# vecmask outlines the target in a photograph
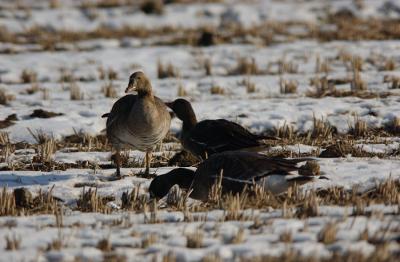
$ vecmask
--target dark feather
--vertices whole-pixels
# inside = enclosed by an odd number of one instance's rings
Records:
[[[190,138],[192,142],[197,144],[197,146],[201,147],[210,154],[227,151],[229,151],[258,146],[261,145],[259,136],[253,134],[246,129],[239,125],[233,122],[222,119],[216,120],[205,120],[198,123],[195,128],[191,130],[190,134]]]
[[[107,122],[107,128],[114,123],[116,119],[120,117],[124,117],[128,116],[131,109],[134,104],[138,99],[138,95],[126,95],[121,98],[115,102],[110,112],[107,117],[108,117]]]

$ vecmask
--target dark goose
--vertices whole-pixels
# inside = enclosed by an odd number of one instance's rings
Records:
[[[255,182],[261,185],[274,194],[279,194],[285,192],[288,188],[296,183],[303,184],[311,181],[318,177],[319,172],[301,172],[305,168],[297,166],[300,163],[311,159],[293,159],[271,158],[254,152],[234,151],[230,151],[213,155],[199,165],[196,171],[183,168],[178,168],[173,170],[166,174],[158,176],[152,180],[149,189],[150,195],[157,198],[162,198],[167,194],[171,187],[177,184],[184,189],[192,188],[191,198],[202,200],[207,200],[211,188],[219,177],[222,171],[222,193],[241,193],[246,185],[250,185]],[[295,176],[287,176],[302,173]]]
[[[236,123],[224,119],[210,120],[205,120],[198,122],[195,114],[190,102],[184,99],[178,99],[170,103],[165,104],[172,109],[177,117],[183,122],[180,138],[183,148],[188,151],[201,160],[207,159],[210,155],[226,151],[231,151],[243,149],[249,149],[259,147],[265,149],[266,145],[262,140],[267,138],[271,139],[271,137],[257,135],[253,134],[243,127]]]

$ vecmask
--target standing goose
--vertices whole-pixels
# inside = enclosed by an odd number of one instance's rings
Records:
[[[207,159],[207,157],[213,154],[228,151],[238,150],[242,149],[266,146],[262,140],[270,137],[257,135],[253,134],[243,127],[233,122],[223,119],[209,120],[205,120],[198,122],[195,114],[190,102],[184,99],[179,99],[165,104],[172,109],[175,114],[183,123],[180,138],[183,148],[188,151],[201,160]]]
[[[200,164],[196,171],[183,168],[178,168],[171,171],[166,174],[158,176],[152,180],[149,189],[150,195],[159,199],[165,196],[169,191],[171,187],[177,184],[182,188],[187,190],[193,189],[189,197],[203,201],[208,199],[210,190],[217,180],[221,177],[222,194],[242,192],[246,185],[251,185],[254,183],[261,185],[267,190],[274,194],[279,194],[285,192],[288,188],[296,183],[301,185],[310,181],[319,176],[319,166],[314,163],[314,169],[310,168],[313,162],[299,167],[296,165],[310,159],[292,159],[272,158],[253,152],[235,151],[226,152],[215,154]],[[297,172],[298,176],[288,176],[293,175]],[[326,178],[322,176],[318,178]]]
[[[114,161],[115,161],[117,168],[116,176],[120,178],[120,163],[121,165],[120,152],[123,147],[134,148],[147,153],[145,158],[146,166],[145,174],[149,175],[149,170],[151,159],[151,153],[154,148],[165,136],[169,130],[170,126],[170,115],[166,106],[161,99],[153,95],[151,83],[143,72],[135,72],[130,77],[128,87],[126,88],[125,93],[136,91],[137,95],[130,94],[123,97],[114,103],[110,113],[103,115],[107,118],[106,129],[107,137],[116,150]]]

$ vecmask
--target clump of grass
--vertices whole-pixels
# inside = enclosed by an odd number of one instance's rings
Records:
[[[317,55],[316,60],[316,65],[315,72],[318,73],[323,73],[328,74],[330,72],[331,68],[330,68],[328,60],[324,59],[322,62],[321,59],[319,55]]]
[[[296,134],[295,133],[294,128],[293,126],[288,124],[286,122],[281,126],[275,127],[273,131],[274,135],[274,136],[282,138],[292,139]]]
[[[327,139],[331,138],[333,133],[333,129],[329,122],[323,119],[317,119],[314,114],[313,119],[313,128],[311,132],[311,137],[314,138],[321,137],[319,138]]]
[[[153,199],[149,204],[144,207],[145,219],[145,223],[153,224],[161,222],[160,221],[157,216],[158,212],[158,208],[156,199]],[[147,213],[150,213],[150,216],[147,216]]]
[[[395,135],[399,135],[400,133],[400,117],[393,117],[391,121],[388,122],[385,126],[385,130],[390,133]]]
[[[233,236],[234,237],[230,239],[229,243],[232,244],[239,244],[244,242],[245,238],[245,232],[243,228],[240,228],[237,233]]]
[[[276,196],[267,191],[264,191],[262,187],[258,185],[248,187],[242,193],[234,195],[230,194],[222,195],[222,189],[217,179],[210,194],[206,205],[198,207],[197,211],[201,211],[211,210],[216,208],[225,210],[225,214],[223,220],[251,220],[255,218],[251,216],[244,216],[243,210],[251,208],[264,208],[267,206],[277,209],[282,209],[282,217],[293,218],[304,218],[318,216],[320,215],[319,209],[320,205],[333,205],[348,206],[352,207],[352,214],[370,214],[365,210],[366,205],[384,203],[388,205],[397,205],[399,202],[398,193],[399,195],[399,180],[389,179],[382,183],[377,184],[374,188],[366,192],[360,192],[358,187],[354,186],[351,190],[345,189],[341,187],[304,191],[299,186],[299,184],[293,184],[286,193]],[[314,173],[306,175],[314,175]]]
[[[176,255],[171,251],[167,252],[169,253],[163,255],[162,260],[164,262],[176,262],[177,260]],[[204,262],[204,259],[203,260]]]
[[[37,82],[37,74],[36,72],[32,70],[24,69],[21,74],[21,82],[24,83],[32,83]]]
[[[22,239],[20,236],[16,236],[14,233],[12,236],[8,236],[8,235],[5,236],[6,244],[5,250],[19,250],[21,245]]]
[[[84,0],[81,5],[81,8],[113,8],[122,6],[125,4],[129,3],[129,1],[117,0],[104,0],[92,1]]]
[[[154,233],[151,233],[147,235],[142,239],[141,244],[141,248],[147,248],[152,245],[156,243],[157,243],[158,239],[158,235]]]
[[[298,83],[297,81],[293,80],[285,80],[282,78],[281,77],[279,82],[280,88],[280,92],[283,94],[293,94],[297,93]]]
[[[383,200],[385,204],[394,203],[400,203],[399,192],[400,190],[398,186],[399,186],[399,182],[393,179],[387,179],[377,185],[376,188],[375,194],[380,196]]]
[[[81,131],[78,131],[74,129],[73,128],[74,134],[64,137],[63,141],[61,142],[66,143],[67,147],[73,145],[71,146],[77,147],[79,151],[89,151],[93,150],[102,151],[109,151],[109,148],[107,144],[108,143],[107,139],[105,135],[100,135],[94,136]]]
[[[4,26],[0,26],[0,40],[3,42],[7,42],[14,43],[18,42],[18,39],[16,34],[11,32]],[[11,49],[7,52],[13,54],[15,50]]]
[[[365,6],[365,1],[363,0],[353,0],[353,4],[355,5],[357,9],[362,10]]]
[[[353,71],[355,70],[361,72],[359,71],[363,71],[363,64],[364,62],[362,58],[358,56],[353,56],[351,60],[351,67]]]
[[[35,82],[33,83],[32,83],[30,87],[25,90],[25,93],[29,95],[31,95],[37,93],[40,89],[39,85]]]
[[[0,194],[0,216],[5,216],[9,215],[14,216],[17,214],[16,205],[15,201],[14,194],[8,191],[6,187],[3,187]]]
[[[107,83],[105,83],[102,87],[102,93],[103,93],[105,97],[111,98],[115,98],[118,97],[117,91],[115,87],[112,83],[111,81]]]
[[[300,218],[304,218],[318,216],[319,214],[319,202],[315,191],[310,191],[305,197],[304,201],[299,205],[295,213],[296,216]]]
[[[337,228],[336,224],[332,223],[328,223],[328,224],[324,226],[320,232],[318,234],[318,241],[323,243],[326,245],[328,245],[334,243],[336,240]]]
[[[224,257],[223,259],[219,254],[211,253],[206,255],[202,258],[202,262],[222,262],[224,261]],[[240,259],[244,261],[246,260],[242,259]],[[252,261],[254,261],[253,259]]]
[[[49,243],[48,244],[46,250],[47,251],[57,250],[57,251],[61,250],[64,245],[63,240],[62,238],[58,237],[54,239]]]
[[[319,157],[326,158],[339,157],[343,157],[348,154],[351,154],[353,151],[353,144],[344,141],[343,141],[332,144],[326,147],[325,150],[320,153]]]
[[[203,243],[204,233],[200,230],[199,229],[194,232],[186,235],[187,241],[187,242],[186,246],[189,248],[201,248]]]
[[[50,92],[48,88],[43,88],[42,90],[41,88],[42,95],[42,99],[45,100],[49,100],[50,98]]]
[[[172,187],[167,196],[167,198],[166,202],[168,206],[176,207],[179,210],[183,210],[186,208],[186,204],[188,196],[189,196],[190,192],[185,193],[178,187],[180,186],[175,186],[173,187]]]
[[[160,79],[174,77],[178,77],[179,75],[179,71],[170,63],[169,62],[166,66],[162,64],[162,63],[159,59],[157,65],[158,78]]]
[[[356,61],[358,60],[354,60],[352,61],[353,69],[353,78],[351,84],[351,90],[355,92],[368,90],[367,89],[367,85],[362,79],[360,73],[360,68],[362,68],[361,65],[359,65]]]
[[[385,77],[384,82],[389,82],[389,88],[392,89],[400,89],[400,78],[398,77]]]
[[[40,87],[38,83],[37,82],[33,82],[30,87],[21,92],[21,94],[25,94],[32,95],[40,91],[41,93],[42,91],[42,99],[45,100],[49,100],[50,98],[50,92],[48,88],[46,88]]]
[[[284,231],[281,235],[280,233],[279,239],[281,242],[288,243],[292,243],[293,241],[293,237],[292,232],[288,231]]]
[[[353,58],[353,55],[344,49],[340,49],[338,54],[337,59],[341,61],[346,64],[346,63],[350,62]]]
[[[109,200],[109,199],[98,195],[97,192],[97,188],[93,190],[94,189],[90,188],[86,192],[84,187],[82,193],[77,201],[77,207],[79,211],[86,212],[91,212],[110,213],[111,209],[106,204]]]
[[[5,145],[10,144],[10,141],[9,136],[7,132],[0,132],[0,145]]]
[[[51,139],[47,134],[42,131],[44,130],[38,130],[35,132],[34,132],[29,128],[27,128],[28,131],[32,136],[38,144],[42,144]]]
[[[99,240],[96,246],[96,248],[104,252],[110,252],[112,250],[112,246],[109,240],[109,239],[104,238],[104,239]]]
[[[224,95],[225,93],[225,89],[217,85],[213,85],[210,89],[210,93],[213,95]]]
[[[294,74],[298,73],[298,66],[291,61],[287,61],[287,60],[283,58],[284,59],[279,60],[278,63],[278,72],[279,74],[283,74],[287,73],[290,74]]]
[[[206,76],[208,76],[212,75],[212,67],[211,60],[207,58],[207,59],[204,60],[203,64]]]
[[[315,82],[312,83],[316,90],[315,95],[316,97],[333,96],[341,96],[342,94],[336,89],[335,84],[338,84],[347,83],[351,81],[347,79],[333,79],[329,80],[325,75],[324,77],[315,79]]]
[[[222,169],[218,177],[213,184],[209,193],[208,202],[210,203],[219,205],[221,203],[222,195],[222,183],[223,175],[223,171]]]
[[[54,186],[48,191],[43,191],[40,189],[38,194],[33,200],[33,206],[34,206],[36,210],[31,210],[35,212],[47,213],[56,214],[54,213],[59,212],[58,199],[53,197],[52,194],[54,187]]]
[[[108,70],[108,78],[110,81],[118,79],[118,73],[111,68]]]
[[[365,210],[366,204],[364,200],[360,198],[357,198],[353,207],[353,214],[357,216],[360,216],[365,215]]]
[[[84,98],[84,94],[81,92],[80,88],[77,84],[73,82],[70,86],[69,88],[70,92],[70,99],[73,100],[83,100]]]
[[[11,94],[7,94],[7,93],[4,89],[0,88],[0,104],[3,105],[8,105],[11,101],[15,100],[15,96]]]
[[[239,220],[243,218],[242,210],[245,202],[247,201],[247,194],[243,193],[244,194],[238,194],[234,195],[230,194],[223,198],[222,206],[226,213],[225,212],[224,220]]]
[[[388,59],[387,59],[384,64],[383,69],[385,71],[394,71],[396,68],[396,61],[392,58]]]
[[[147,209],[147,205],[148,199],[146,195],[142,194],[140,194],[140,185],[134,187],[130,193],[126,192],[123,193],[121,198],[122,204],[122,208],[134,211],[142,211],[146,209]]]
[[[35,158],[36,161],[40,163],[50,163],[52,160],[53,155],[56,150],[56,143],[54,139],[48,139],[43,143],[38,145],[37,154],[37,158]]]
[[[237,59],[237,63],[236,67],[232,70],[230,71],[230,75],[253,75],[260,74],[260,71],[256,62],[254,58],[251,58],[249,59],[245,57],[238,57]]]
[[[241,84],[245,86],[247,94],[248,93],[252,93],[256,92],[256,87],[255,83],[250,80],[250,77],[247,77],[242,80]]]
[[[60,77],[59,82],[62,83],[67,82],[65,83],[70,83],[75,81],[75,78],[72,72],[71,71],[64,68],[62,68],[58,71],[60,71]]]
[[[59,210],[58,199],[52,196],[53,187],[48,191],[43,191],[40,189],[36,197],[32,197],[32,195],[27,189],[23,188],[18,188],[11,192],[4,186],[0,194],[0,216],[14,216],[19,215],[42,214],[56,214]]]
[[[60,0],[50,0],[49,3],[49,7],[52,9],[57,9],[61,7],[61,5]]]
[[[187,90],[186,92],[185,88],[182,83],[179,83],[178,87],[177,96],[179,97],[183,97],[187,96]]]
[[[99,67],[98,70],[99,74],[99,78],[102,80],[110,80],[110,81],[118,79],[118,73],[114,70],[111,68],[110,68],[107,70],[106,71],[103,67]]]
[[[356,137],[364,137],[368,132],[368,126],[366,122],[358,117],[359,116],[355,116],[354,119],[354,126],[351,126],[350,131],[350,133]]]
[[[144,13],[149,14],[154,14],[159,15],[163,14],[164,10],[164,5],[162,0],[146,0],[141,4],[140,8]]]

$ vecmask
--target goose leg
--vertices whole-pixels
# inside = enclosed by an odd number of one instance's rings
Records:
[[[113,160],[115,160],[116,168],[116,176],[117,178],[121,178],[120,168],[121,162],[120,150],[117,150],[115,155],[115,159]]]
[[[151,151],[146,151],[145,162],[145,175],[149,175],[150,173],[150,169],[149,171],[151,159]]]

